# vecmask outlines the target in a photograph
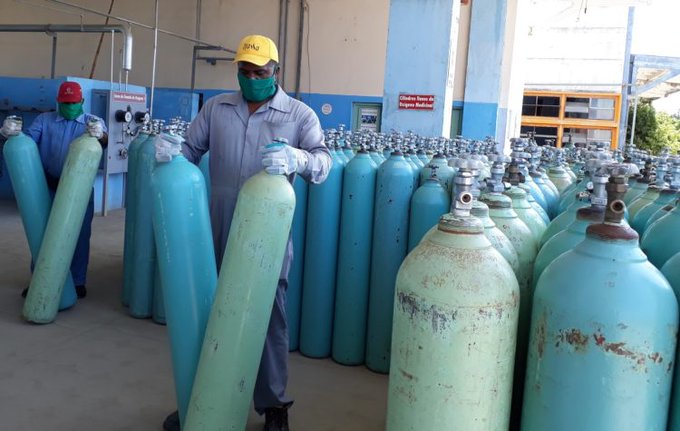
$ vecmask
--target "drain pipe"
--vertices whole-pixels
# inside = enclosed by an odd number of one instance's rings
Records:
[[[300,100],[300,86],[301,82],[302,62],[303,43],[304,35],[304,22],[305,16],[304,6],[305,0],[300,0],[300,4],[299,29],[298,37],[297,56],[297,71],[295,89],[295,98]]]
[[[114,32],[121,33],[124,39],[123,60],[122,69],[129,73],[132,66],[132,60],[133,40],[130,28],[122,25],[66,25],[40,24],[36,25],[32,24],[0,24],[0,32],[27,32],[53,34],[58,33],[103,33]]]

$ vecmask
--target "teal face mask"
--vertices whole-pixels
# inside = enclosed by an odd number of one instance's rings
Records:
[[[249,79],[242,74],[238,72],[238,82],[244,97],[247,101],[254,102],[261,102],[276,94],[277,86],[275,75],[264,79]]]
[[[58,107],[60,115],[64,118],[68,120],[73,120],[79,117],[84,112],[83,110],[82,103],[58,103]]]

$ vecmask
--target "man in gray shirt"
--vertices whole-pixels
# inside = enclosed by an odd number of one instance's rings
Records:
[[[241,40],[235,59],[238,69],[239,92],[218,95],[207,101],[188,129],[181,151],[189,160],[197,164],[204,153],[210,151],[209,168],[211,185],[210,212],[217,265],[221,264],[239,191],[245,181],[264,168],[271,173],[286,174],[292,183],[297,173],[307,181],[316,184],[323,182],[328,175],[332,162],[317,115],[305,104],[288,96],[278,84],[279,69],[277,48],[272,40],[264,36],[250,35]],[[294,402],[285,394],[288,374],[288,335],[285,307],[287,280],[293,254],[292,243],[289,239],[280,275],[261,362],[255,386],[254,401],[256,411],[266,417],[264,431],[288,431],[287,410]],[[165,430],[179,430],[179,419],[176,412],[167,417],[163,425]],[[286,138],[289,145],[262,149],[278,137]]]

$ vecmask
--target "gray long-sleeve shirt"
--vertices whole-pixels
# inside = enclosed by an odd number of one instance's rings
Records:
[[[324,144],[324,137],[318,118],[312,109],[303,103],[289,97],[280,87],[275,96],[253,113],[249,114],[247,103],[240,92],[218,95],[207,101],[188,129],[182,151],[191,162],[197,163],[205,152],[210,151],[209,167],[211,183],[210,212],[217,265],[221,265],[239,190],[246,180],[263,169],[260,146],[268,144],[276,137],[284,137],[292,147],[299,148],[308,152],[309,162],[301,176],[310,183],[322,183],[328,175],[332,162],[329,150]],[[293,252],[290,239],[279,278],[287,279]],[[295,175],[290,175],[289,181],[293,181]]]

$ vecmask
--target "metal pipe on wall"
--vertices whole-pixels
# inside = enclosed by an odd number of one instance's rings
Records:
[[[279,58],[280,74],[279,85],[285,89],[285,67],[286,45],[287,32],[288,14],[288,4],[289,0],[280,0],[279,33],[278,39],[279,53]]]
[[[127,71],[131,71],[132,63],[133,39],[129,26],[117,25],[74,25],[60,24],[56,25],[52,24],[0,24],[0,32],[23,32],[48,33],[99,33],[111,31],[121,33],[125,39],[123,54],[124,55],[122,69]]]
[[[297,56],[297,71],[295,89],[295,98],[300,100],[300,89],[302,66],[302,48],[304,36],[304,6],[305,0],[300,0],[299,27],[298,37]]]
[[[150,93],[149,110],[149,116],[153,119],[153,110],[154,94],[155,86],[156,64],[157,56],[158,34],[159,5],[159,0],[155,0],[155,5],[154,32],[153,47],[152,72]]]

